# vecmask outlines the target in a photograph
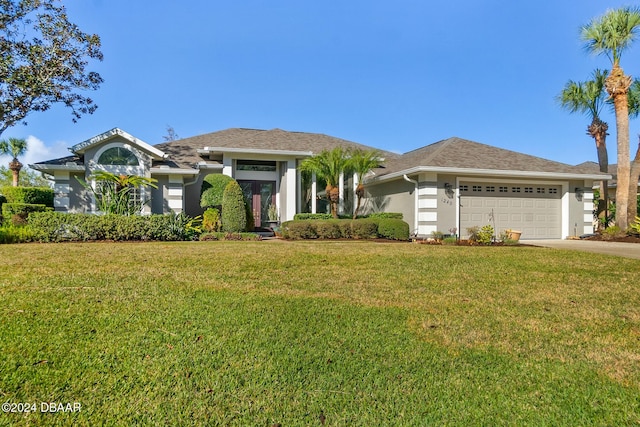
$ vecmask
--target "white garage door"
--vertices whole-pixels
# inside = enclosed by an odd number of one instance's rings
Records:
[[[475,226],[481,227],[487,224],[495,225],[497,236],[503,230],[509,229],[522,231],[522,239],[538,239],[561,238],[561,186],[493,183],[460,182],[460,221],[461,233],[463,237],[467,236],[467,228]]]

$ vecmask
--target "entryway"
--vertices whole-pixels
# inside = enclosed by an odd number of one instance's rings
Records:
[[[238,180],[245,197],[249,202],[254,217],[255,227],[267,227],[267,225],[269,206],[276,203],[276,181],[243,180]]]

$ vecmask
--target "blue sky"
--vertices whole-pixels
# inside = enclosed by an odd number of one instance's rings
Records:
[[[69,18],[87,32],[96,33],[102,38],[104,61],[93,65],[106,81],[92,96],[100,108],[74,125],[68,110],[61,106],[28,116],[28,125],[11,128],[1,136],[29,138],[30,150],[23,161],[27,163],[68,155],[67,147],[117,126],[150,144],[162,143],[168,124],[183,138],[233,127],[286,130],[322,133],[401,153],[454,136],[572,164],[597,159],[594,141],[585,134],[589,119],[561,110],[554,98],[569,79],[586,80],[595,67],[610,68],[607,58],[587,55],[579,38],[579,27],[610,8],[625,6],[629,2],[586,0],[519,2],[510,0],[440,1],[408,0],[328,0],[317,2],[285,0],[190,1],[162,0],[66,0]],[[621,59],[626,73],[640,76],[640,40]],[[615,123],[613,114],[606,114],[611,134],[608,141],[610,159],[615,160]],[[640,131],[640,120],[631,121],[632,154]]]

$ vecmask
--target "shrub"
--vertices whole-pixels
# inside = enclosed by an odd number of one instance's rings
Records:
[[[329,220],[334,218],[331,214],[323,213],[298,213],[294,215],[294,220]]]
[[[208,208],[203,215],[203,219],[202,224],[204,232],[215,232],[219,231],[220,227],[220,214],[218,209],[214,208]]]
[[[249,232],[253,232],[255,229],[255,219],[250,203],[247,199],[243,197],[244,207],[245,208],[246,224],[244,230],[244,231]]]
[[[313,222],[304,220],[293,220],[284,222],[281,227],[281,231],[284,238],[297,240],[298,239],[314,239],[318,237],[314,226]]]
[[[494,228],[489,223],[481,228],[480,229],[477,234],[477,238],[476,241],[481,244],[486,245],[487,245],[491,244],[494,236]]]
[[[7,202],[12,203],[41,204],[50,207],[54,207],[54,194],[53,189],[46,187],[20,187],[6,186],[1,188],[0,189],[0,193],[4,195]]]
[[[398,219],[402,220],[403,218],[403,214],[401,213],[387,212],[375,212],[377,213],[372,213],[366,216],[366,218],[373,219]]]
[[[224,191],[229,182],[234,181],[234,178],[221,174],[210,174],[205,176],[201,189],[201,207],[205,208],[212,207],[217,207],[223,204],[222,200],[223,200]]]
[[[352,238],[359,239],[369,239],[376,238],[378,234],[376,222],[369,219],[358,219],[351,221],[351,228]]]
[[[432,238],[437,241],[442,241],[444,237],[444,233],[440,231],[434,231],[432,232],[431,233],[431,238]]]
[[[377,232],[378,236],[384,238],[394,240],[409,240],[409,234],[410,232],[408,223],[400,219],[394,218],[383,218],[378,221],[378,225]]]
[[[234,179],[227,184],[225,188],[222,201],[222,231],[235,233],[245,231],[247,222],[245,202],[243,192],[239,184]]]
[[[205,233],[200,236],[201,241],[231,240],[242,241],[262,241],[262,236],[258,234],[254,233],[233,233],[215,232],[210,233]]]
[[[33,241],[46,242],[104,240],[124,241],[129,240],[160,240],[167,241],[194,240],[201,232],[198,222],[198,218],[192,218],[184,214],[172,215],[129,216],[109,215],[75,214],[55,212],[42,212],[31,214],[27,220],[33,232]]]
[[[340,228],[339,223],[345,220],[337,220],[334,219],[330,220],[322,220],[314,221],[312,225],[314,226],[318,238],[325,239],[336,239],[342,237],[341,229]]]
[[[469,236],[468,235],[468,240],[470,241],[477,242],[478,238],[478,234],[480,230],[481,229],[477,226],[471,226],[473,227],[468,227],[466,230]]]
[[[635,220],[629,227],[629,231],[631,234],[640,235],[640,216],[636,216],[635,219]]]
[[[602,231],[602,238],[605,240],[611,240],[615,238],[625,236],[626,234],[620,228],[620,227],[614,225],[607,228]]]
[[[352,231],[351,226],[352,220],[341,220],[337,222],[340,230],[341,236],[341,237],[346,238],[352,238]]]
[[[15,203],[4,203],[2,206],[2,217],[11,221],[15,225],[22,225],[26,224],[27,219],[30,213],[35,212],[44,212],[48,210],[52,210],[54,209],[43,204]]]
[[[31,226],[22,226],[7,225],[0,227],[0,244],[5,244],[20,243],[29,242],[33,240],[33,232]]]

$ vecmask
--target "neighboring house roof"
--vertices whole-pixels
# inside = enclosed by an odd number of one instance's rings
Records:
[[[168,154],[168,157],[183,167],[194,167],[203,161],[203,157],[197,151],[218,151],[243,149],[249,152],[261,153],[268,152],[278,152],[299,153],[303,158],[339,146],[350,148],[369,150],[373,147],[322,134],[285,131],[280,129],[264,130],[240,128],[233,128],[224,130],[179,140],[159,144],[154,147]],[[397,154],[382,151],[385,158],[395,157]]]
[[[486,173],[490,171],[497,174],[501,172],[525,176],[551,176],[560,175],[569,177],[573,175],[599,175],[599,172],[586,171],[574,166],[480,143],[456,137],[452,137],[409,152],[385,162],[385,173],[378,179],[383,180],[404,174],[432,170],[459,172],[463,170],[479,173]]]

